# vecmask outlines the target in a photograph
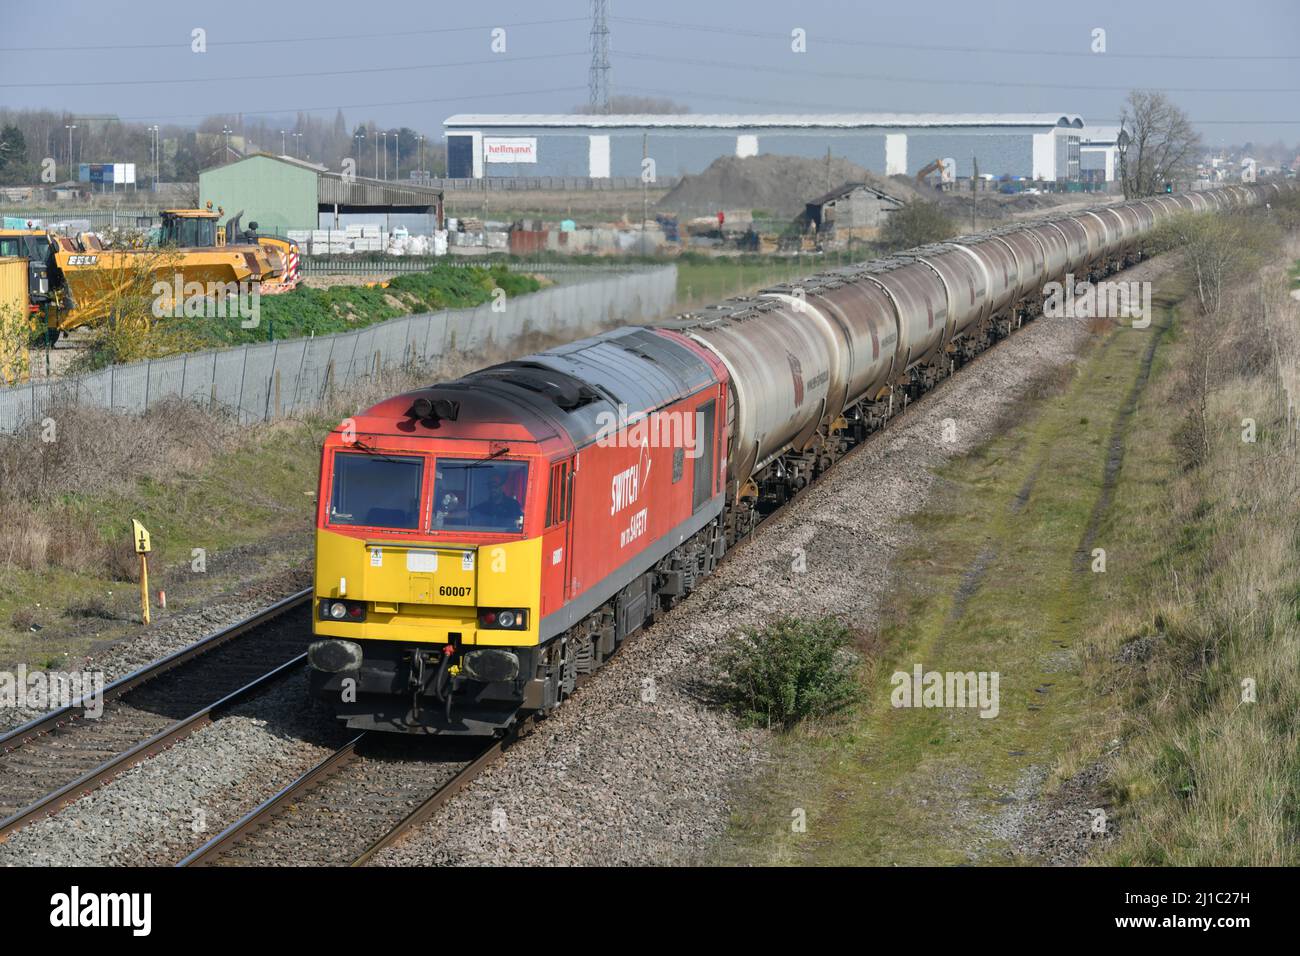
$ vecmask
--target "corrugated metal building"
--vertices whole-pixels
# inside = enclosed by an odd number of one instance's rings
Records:
[[[855,230],[869,230],[873,232],[883,226],[889,214],[902,206],[901,201],[863,183],[848,183],[806,203],[802,221],[822,234],[837,232],[853,235]]]
[[[402,224],[416,234],[429,234],[440,224],[442,215],[442,191],[426,186],[349,176],[330,171],[324,166],[283,156],[257,154],[200,172],[200,204],[210,201],[230,215],[243,210],[242,224],[257,222],[259,231],[283,233],[291,229],[341,228],[360,222],[385,224],[390,230]]]
[[[624,177],[641,175],[643,156],[653,158],[657,179],[699,173],[720,156],[771,154],[822,157],[829,151],[879,174],[911,174],[938,158],[955,158],[958,176],[971,176],[974,157],[982,174],[1022,176],[1049,181],[1078,179],[1080,134],[1085,123],[1077,114],[758,114],[591,115],[579,114],[457,114],[444,121],[450,177],[537,176]]]
[[[1086,181],[1097,182],[1112,182],[1119,178],[1119,158],[1120,150],[1128,141],[1128,133],[1117,126],[1091,126],[1084,129],[1080,145],[1080,178]]]

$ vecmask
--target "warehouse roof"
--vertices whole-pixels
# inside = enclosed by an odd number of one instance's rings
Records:
[[[806,206],[821,206],[844,197],[860,189],[870,192],[878,199],[902,206],[902,201],[890,195],[879,189],[864,182],[848,182],[813,199],[808,200]]]
[[[1101,146],[1114,145],[1118,143],[1122,130],[1121,126],[1089,126],[1084,129],[1081,139],[1082,145],[1096,145]],[[1128,133],[1124,132],[1124,138],[1128,139]]]
[[[851,113],[847,114],[456,114],[443,121],[446,127],[485,127],[616,128],[620,127],[715,128],[791,127],[832,128],[976,127],[999,126],[1049,127],[1062,126],[1082,128],[1084,124],[1081,115],[1056,113],[973,114],[911,113]]]

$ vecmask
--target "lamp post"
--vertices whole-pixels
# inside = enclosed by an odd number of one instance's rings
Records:
[[[65,127],[68,131],[68,140],[69,144],[68,149],[68,161],[69,171],[71,174],[71,168],[73,164],[73,148],[72,144],[73,140],[73,130],[77,129],[77,125],[71,125],[65,124]]]
[[[286,130],[282,129],[279,131],[282,139],[282,145],[281,154],[282,156],[287,154],[286,143]]]
[[[424,177],[424,175],[423,143],[425,138],[423,134],[417,136],[418,156],[419,168],[422,181]]]
[[[230,136],[233,131],[227,126],[223,125],[222,132],[225,137],[225,151],[223,154],[223,164],[228,163],[229,162],[230,140]]]
[[[387,151],[387,131],[380,131],[381,149],[383,157],[383,179],[387,182],[388,174]]]
[[[301,151],[301,139],[304,134],[300,131],[296,131],[291,134],[295,139],[295,157],[300,159]]]
[[[151,144],[153,148],[154,169],[153,172],[153,191],[157,193],[157,187],[160,174],[160,155],[161,151],[160,132],[160,127],[156,124],[148,128],[151,132]]]
[[[363,147],[363,142],[365,138],[364,129],[355,133],[353,137],[354,141],[354,151],[356,160],[359,164],[360,158],[360,151]]]

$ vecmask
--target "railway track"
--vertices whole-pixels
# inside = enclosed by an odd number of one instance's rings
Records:
[[[440,738],[441,753],[429,753],[430,740],[370,732],[360,734],[179,862],[177,866],[363,866],[380,851],[426,820],[498,758],[512,742],[531,730],[538,717],[530,716],[507,738],[487,742],[461,738]],[[835,466],[863,450],[921,402],[942,391],[956,375],[949,375],[891,417],[887,424],[850,448],[835,461]],[[766,530],[769,519],[782,510],[783,505],[763,514],[752,530],[728,550],[724,562]],[[1000,339],[965,363],[964,368],[975,366],[1006,339]],[[457,754],[444,745],[468,747],[470,752]],[[598,675],[581,675],[579,689]],[[803,496],[804,488],[789,500]],[[628,639],[638,640],[641,630]]]
[[[310,589],[305,589],[230,627],[214,633],[103,688],[103,712],[97,719],[88,715],[85,699],[37,718],[0,736],[0,842],[29,822],[54,813],[124,771],[210,723],[220,713],[303,666],[310,633]]]
[[[454,738],[427,739],[367,732],[358,736],[179,862],[178,866],[364,865],[378,852],[427,819],[504,752],[520,734],[494,741]],[[119,720],[97,722],[100,726],[60,749],[59,738],[91,724],[68,707],[0,737],[0,772],[12,766],[34,770],[42,756],[31,744],[48,735],[47,752],[65,750],[73,756],[60,762],[67,769],[91,764],[96,754],[114,753],[110,759],[0,821],[0,842],[13,830],[44,813],[53,812],[132,765],[209,722],[216,712],[302,665],[310,627],[298,628],[295,653],[276,667],[169,725],[157,712],[185,710],[162,692],[148,711],[139,707],[142,686],[170,671],[216,650],[209,642],[225,643],[268,623],[310,600],[308,589],[245,621],[107,687],[105,719],[112,712]],[[917,405],[944,389],[955,376],[945,376],[923,395],[905,405],[887,424],[847,450],[834,464],[838,464],[869,445]],[[7,774],[0,775],[0,813],[12,812],[14,780]],[[763,532],[779,507],[763,514],[752,531],[730,548],[726,558]],[[962,366],[976,366],[1004,340],[1000,339]],[[153,720],[140,722],[130,711],[140,710]],[[29,786],[27,796],[41,791],[38,784]],[[146,739],[140,728],[157,730]],[[525,733],[532,723],[531,717],[520,729]],[[124,742],[138,741],[126,750]]]
[[[371,857],[425,820],[501,754],[514,737],[491,741],[465,738],[414,738],[365,731],[179,862],[178,866],[238,866],[365,865]]]

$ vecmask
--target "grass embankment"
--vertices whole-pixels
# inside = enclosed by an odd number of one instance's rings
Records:
[[[679,304],[682,308],[703,306],[732,296],[750,293],[765,286],[800,278],[838,266],[866,260],[877,254],[864,248],[852,251],[817,254],[773,255],[749,255],[710,257],[695,253],[687,253],[677,259],[678,273],[677,291]]]
[[[912,520],[911,545],[895,559],[896,591],[888,598],[878,642],[883,656],[867,665],[860,704],[844,723],[803,729],[776,740],[777,768],[763,785],[767,793],[735,820],[733,853],[752,861],[810,864],[956,864],[987,858],[992,842],[986,822],[1043,767],[1057,763],[1064,743],[1107,721],[1095,706],[1073,661],[1085,633],[1100,578],[1122,575],[1123,557],[1110,553],[1106,576],[1079,570],[1077,552],[1089,529],[1116,422],[1134,389],[1159,330],[1113,329],[1079,366],[1077,375],[1043,383],[1044,399],[1028,419],[942,471],[936,497]],[[980,718],[976,709],[892,708],[893,673],[911,673],[917,663],[927,672],[999,672],[1000,707],[995,719]],[[793,806],[807,812],[807,833],[791,833],[788,824]]]
[[[1114,692],[1124,705],[1123,741],[1110,775],[1122,836],[1104,856],[1104,862],[1170,865],[1297,865],[1300,839],[1300,468],[1294,413],[1288,418],[1288,397],[1300,393],[1300,332],[1284,269],[1276,264],[1231,290],[1218,314],[1186,315],[1169,367],[1136,425],[1149,467],[1126,475],[1117,492],[1127,520],[1117,530],[1151,557],[1137,572],[1139,600],[1113,607],[1085,672],[1095,693]]]
[[[1023,840],[1017,828],[1035,794],[1065,794],[1064,782],[1101,778],[1051,826],[1104,862],[1160,864],[1294,864],[1300,804],[1300,760],[1295,715],[1300,709],[1300,460],[1287,432],[1284,384],[1300,390],[1300,342],[1283,267],[1275,267],[1233,290],[1219,314],[1202,316],[1191,288],[1172,311],[1166,301],[1152,330],[1115,329],[1079,364],[1076,376],[1000,436],[943,471],[936,498],[913,521],[913,545],[896,562],[898,589],[882,619],[879,659],[864,667],[862,700],[846,721],[798,729],[775,739],[775,768],[742,806],[721,856],[747,862],[825,864],[1039,862],[1052,840]],[[998,671],[1001,679],[1000,715],[985,720],[969,709],[892,709],[890,676],[920,663],[928,671]],[[1090,807],[1106,806],[1113,841],[1090,841]],[[790,832],[792,807],[807,812],[807,832]],[[1255,442],[1243,441],[1244,418],[1255,420]],[[1094,571],[1094,549],[1105,549],[1105,573]]]
[[[275,338],[284,339],[343,332],[407,314],[477,306],[489,301],[498,287],[510,298],[539,290],[541,282],[533,276],[511,272],[504,265],[487,268],[438,265],[426,272],[395,276],[385,287],[337,286],[326,289],[299,288],[289,293],[261,298],[261,326],[243,330],[237,320],[202,325],[214,345],[238,344]]]
[[[283,590],[281,575],[310,567],[320,447],[323,436],[345,416],[384,397],[428,382],[437,370],[411,368],[336,394],[331,406],[295,419],[245,426],[185,402],[163,403],[139,418],[82,407],[55,408],[47,413],[53,428],[37,425],[14,435],[0,435],[0,605],[0,662],[52,666],[85,653],[96,642],[135,634],[139,628],[138,562],[130,541],[131,518],[140,520],[152,533],[151,590],[167,590],[168,612],[154,611],[159,618],[266,581]],[[205,549],[206,570],[194,568],[195,548]]]
[[[461,267],[440,263],[425,272],[399,275],[383,286],[342,285],[324,289],[301,287],[287,293],[259,298],[256,325],[244,329],[244,319],[233,299],[213,310],[225,313],[214,317],[177,317],[149,323],[131,322],[97,327],[88,350],[75,366],[77,371],[91,370],[115,363],[197,350],[350,331],[404,315],[453,308],[475,307],[489,301],[499,287],[509,298],[537,291],[543,283],[534,276],[509,271],[504,265]]]
[[[139,615],[138,564],[131,545],[131,518],[140,519],[152,533],[151,588],[167,590],[171,611],[193,605],[217,589],[252,581],[308,558],[319,438],[333,422],[311,420],[244,429],[184,403],[171,403],[137,419],[80,407],[51,410],[53,441],[43,441],[40,427],[0,439],[0,521],[6,529],[0,544],[0,662],[50,666],[85,653],[95,640],[131,630]],[[224,560],[225,553],[254,544],[261,556],[246,563]],[[207,567],[200,573],[190,568],[195,548],[205,549]]]

